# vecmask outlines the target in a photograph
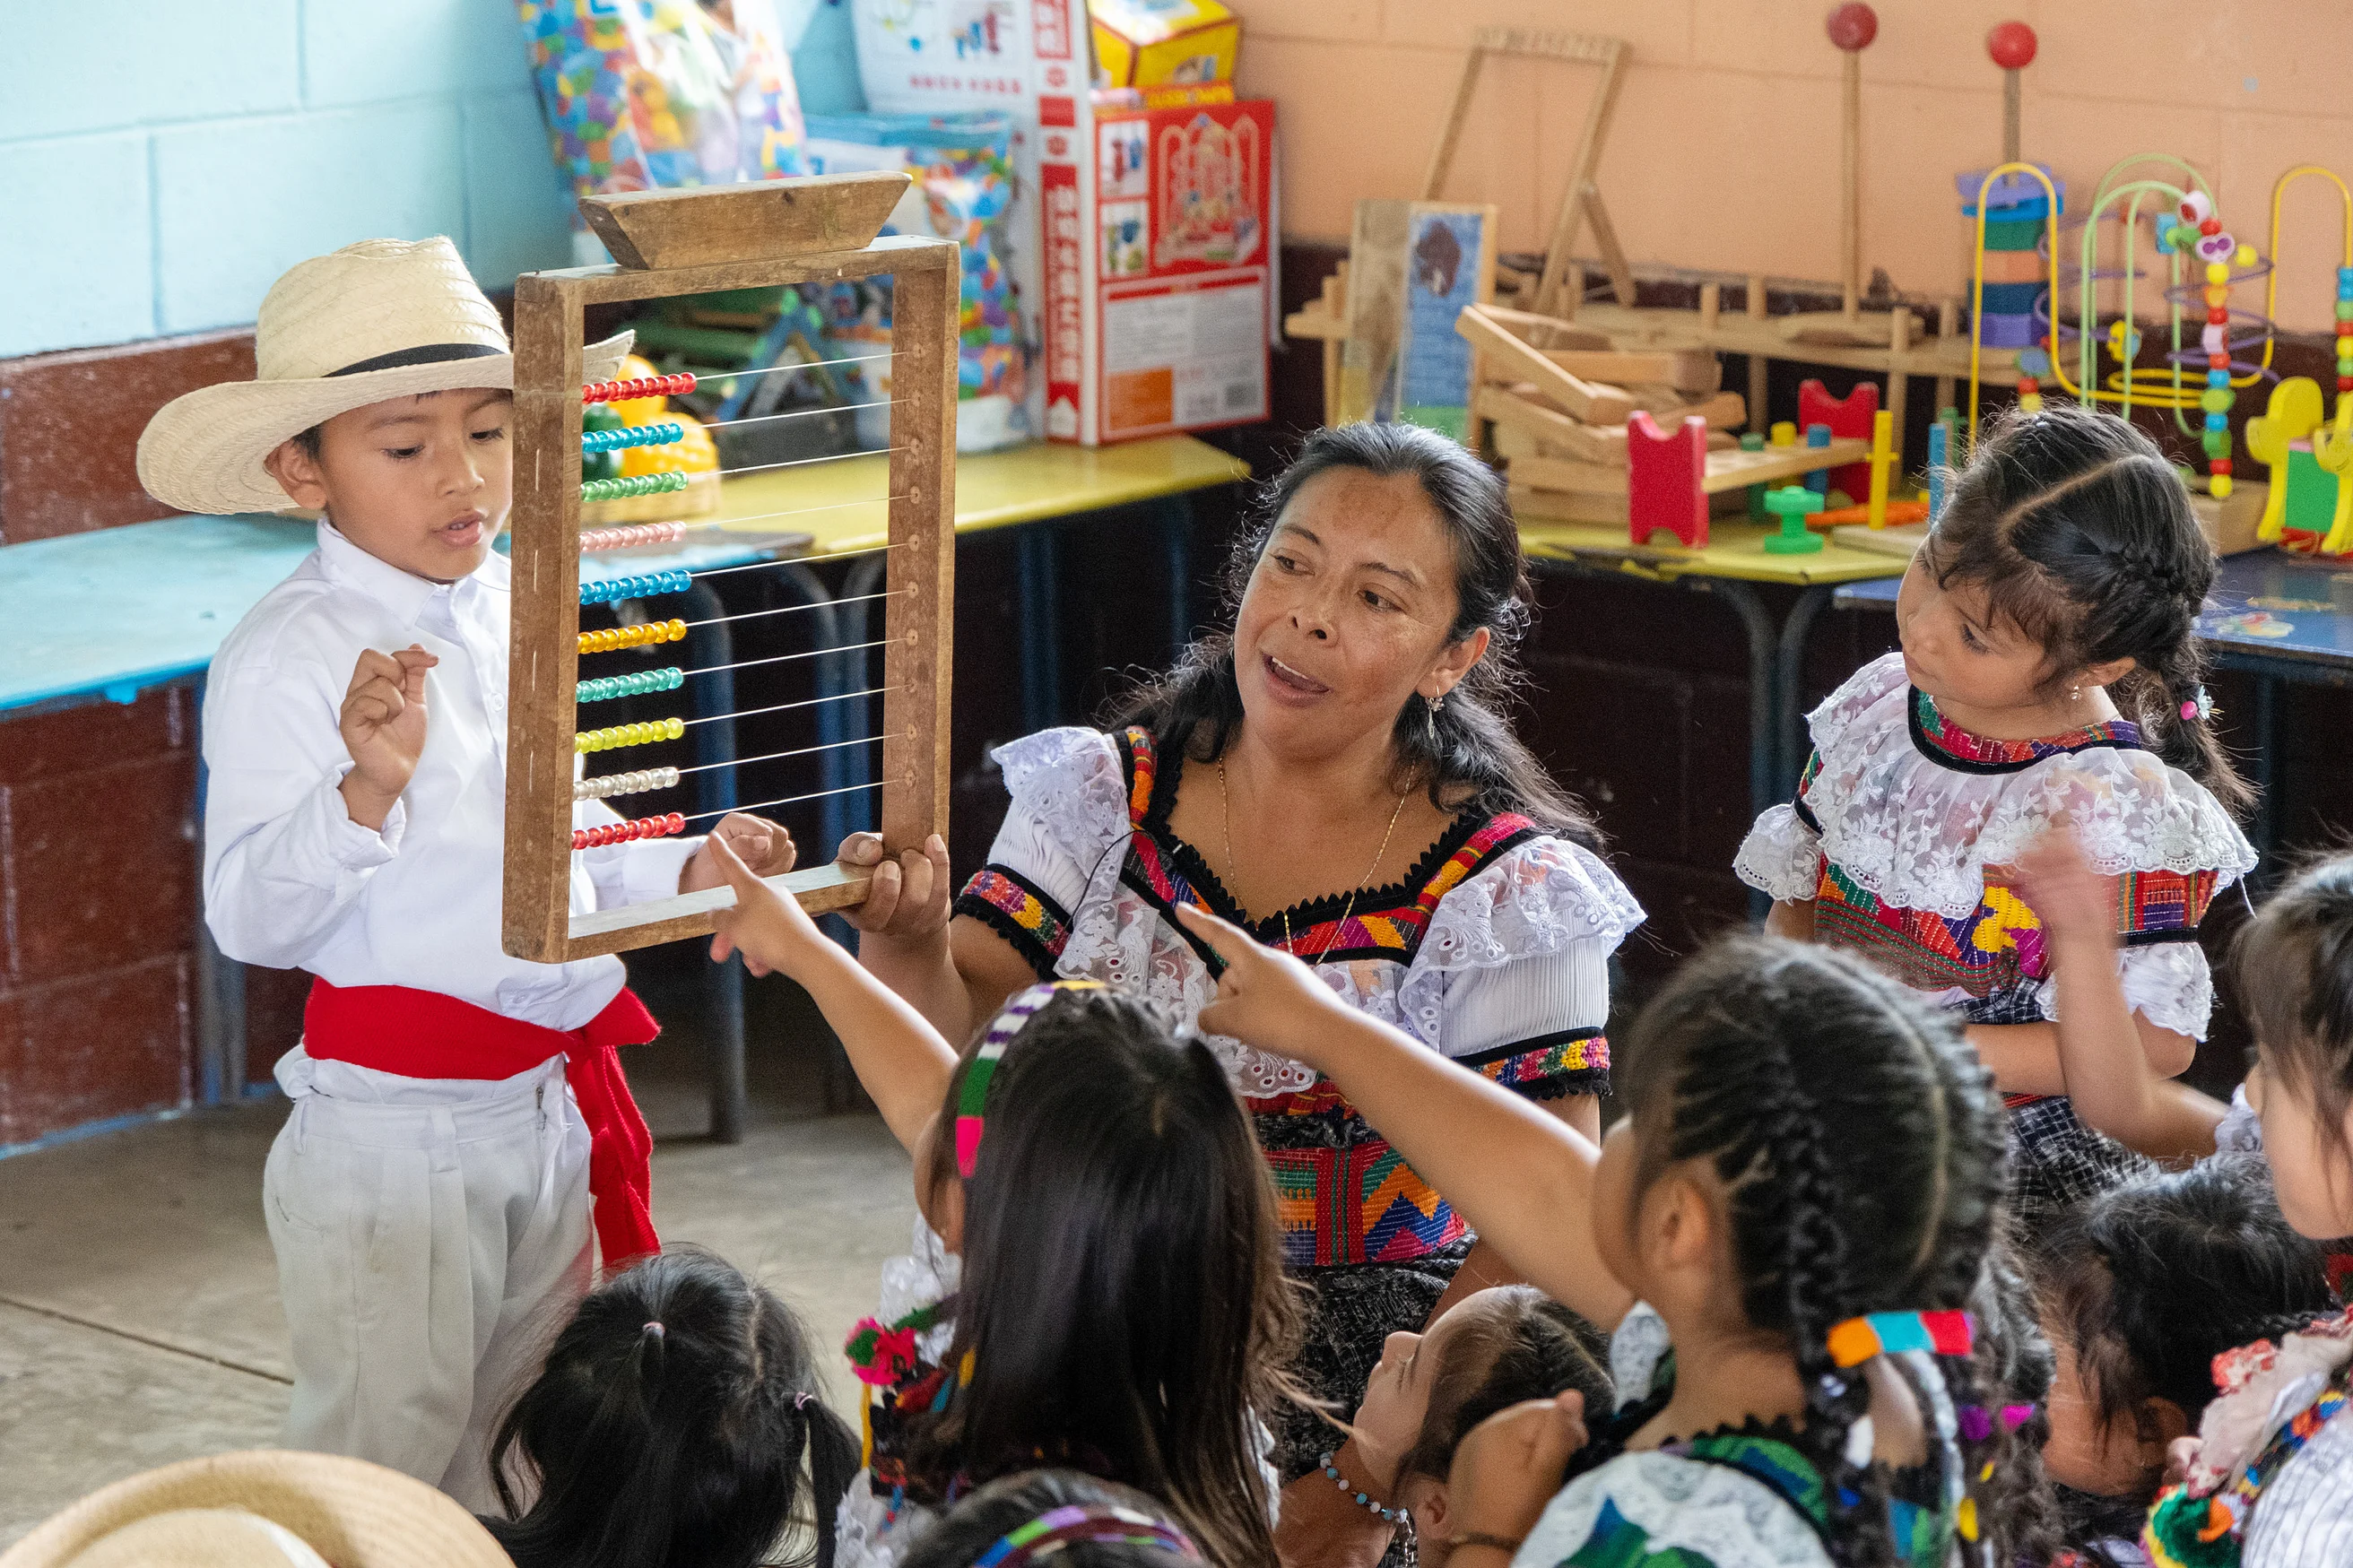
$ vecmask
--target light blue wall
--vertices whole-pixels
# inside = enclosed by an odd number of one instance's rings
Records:
[[[250,323],[268,285],[291,263],[364,237],[452,237],[485,288],[505,288],[520,271],[570,264],[569,196],[554,169],[512,0],[0,0],[0,357]],[[788,37],[809,25],[807,57],[795,61],[814,108],[857,107],[845,4],[786,0]]]

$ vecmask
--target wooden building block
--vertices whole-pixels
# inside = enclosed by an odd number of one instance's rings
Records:
[[[1630,541],[1646,545],[1656,531],[1667,531],[1687,548],[1703,548],[1708,543],[1708,510],[1702,482],[1708,461],[1705,422],[1688,418],[1672,433],[1662,433],[1648,414],[1636,410],[1627,421]]]
[[[1831,398],[1822,382],[1811,378],[1799,384],[1798,427],[1803,432],[1817,424],[1828,426],[1833,437],[1862,442],[1867,455],[1875,416],[1880,410],[1880,388],[1875,383],[1859,383],[1844,399]],[[1871,475],[1867,461],[1834,468],[1828,479],[1831,488],[1844,491],[1852,501],[1868,495]]]
[[[1685,395],[1715,393],[1721,383],[1722,366],[1715,353],[1704,350],[1634,352],[1554,349],[1545,351],[1551,362],[1580,378],[1626,386],[1658,383]]]

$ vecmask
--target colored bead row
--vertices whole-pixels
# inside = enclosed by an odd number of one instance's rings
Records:
[[[584,531],[579,538],[580,550],[585,553],[663,543],[674,543],[683,540],[690,526],[681,521]]]
[[[681,618],[651,623],[578,633],[578,653],[586,655],[683,639],[687,633],[687,626]]]
[[[691,574],[681,568],[659,573],[582,582],[579,586],[580,604],[601,604],[687,591],[691,584]]]
[[[680,782],[681,770],[672,766],[578,780],[575,784],[575,801],[652,791],[673,787]]]
[[[2199,403],[2203,415],[2200,445],[2210,462],[2210,493],[2218,500],[2227,499],[2233,488],[2232,444],[2228,423],[2237,395],[2231,384],[2230,328],[2231,260],[2252,265],[2253,251],[2242,252],[2214,215],[2211,201],[2203,192],[2189,192],[2176,209],[2179,222],[2166,236],[2177,249],[2193,249],[2206,263],[2201,298],[2207,311],[2200,344],[2209,364]]]
[[[584,501],[592,502],[681,491],[688,487],[688,476],[681,472],[665,472],[603,479],[589,479],[583,482],[581,495]]]
[[[642,839],[679,835],[684,831],[684,818],[680,813],[574,830],[571,846],[575,851]]]
[[[680,441],[683,436],[682,426],[675,422],[583,432],[583,451],[588,453],[600,453],[632,447],[671,444]]]
[[[1406,1518],[1406,1510],[1384,1506],[1374,1500],[1365,1491],[1356,1489],[1337,1468],[1333,1454],[1326,1452],[1320,1457],[1323,1473],[1345,1496],[1349,1496],[1356,1504],[1378,1517],[1385,1522],[1395,1525]]]
[[[2341,267],[2337,272],[2335,308],[2337,372],[2337,389],[2340,395],[2353,391],[2353,267]]]
[[[657,396],[681,395],[692,392],[697,384],[697,377],[688,372],[660,376],[591,384],[583,388],[584,404],[635,400]]]
[[[661,721],[648,721],[576,732],[575,737],[575,754],[638,745],[680,738],[683,734],[684,721],[676,716]]]
[[[575,690],[575,702],[590,702],[679,689],[683,683],[684,672],[676,666],[665,668],[580,681]]]

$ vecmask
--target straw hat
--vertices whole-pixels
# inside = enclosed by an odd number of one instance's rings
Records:
[[[297,264],[274,283],[260,307],[256,333],[257,380],[206,386],[174,400],[151,419],[138,444],[137,465],[142,485],[159,500],[192,512],[231,513],[287,510],[294,501],[263,467],[262,459],[282,442],[338,414],[395,397],[463,388],[512,388],[513,358],[497,311],[472,279],[451,241],[437,236],[422,241],[369,240]],[[613,379],[634,335],[626,332],[584,350],[584,381]]]
[[[407,1476],[353,1458],[290,1451],[251,1451],[186,1461],[136,1476],[101,1489],[46,1521],[0,1557],[0,1568],[316,1568],[322,1560],[335,1568],[512,1568],[511,1561],[485,1529],[450,1498]]]

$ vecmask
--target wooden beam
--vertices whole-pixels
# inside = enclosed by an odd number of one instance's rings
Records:
[[[632,269],[665,268],[736,261],[768,261],[828,251],[854,251],[869,246],[913,182],[902,171],[876,171],[720,186],[620,193],[583,197],[578,205],[586,220],[617,262]]]
[[[1582,378],[1620,384],[1662,384],[1689,394],[1713,393],[1721,384],[1721,365],[1713,353],[1703,350],[1672,351],[1639,351],[1550,349],[1543,352],[1555,364]]]
[[[1595,58],[1602,65],[1601,77],[1572,157],[1535,298],[1537,310],[1573,315],[1580,303],[1574,298],[1564,300],[1564,286],[1577,230],[1588,211],[1582,194],[1592,184],[1623,77],[1628,46],[1615,38],[1577,38],[1577,43],[1591,52],[1575,58]]]
[[[1485,307],[1467,306],[1458,315],[1455,330],[1498,369],[1534,384],[1537,389],[1577,418],[1588,424],[1620,425],[1637,407],[1632,399],[1617,387],[1589,383],[1555,364],[1545,353],[1512,333],[1487,314]]]

